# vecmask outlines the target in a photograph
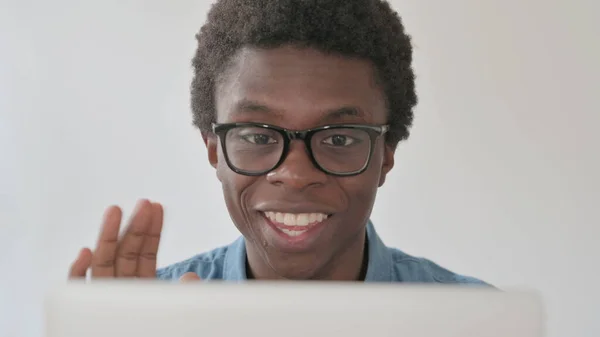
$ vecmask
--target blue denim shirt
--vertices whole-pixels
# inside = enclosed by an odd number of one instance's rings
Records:
[[[402,282],[425,283],[488,285],[484,282],[472,277],[457,274],[436,264],[429,260],[408,255],[397,249],[388,247],[382,241],[375,230],[373,223],[369,221],[367,225],[368,254],[369,258],[365,282]],[[164,280],[178,280],[185,272],[194,272],[203,280],[246,281],[246,253],[244,237],[240,237],[230,245],[218,248],[195,256],[187,260],[157,270],[157,278]]]

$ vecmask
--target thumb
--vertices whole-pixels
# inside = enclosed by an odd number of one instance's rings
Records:
[[[188,272],[184,274],[179,278],[179,281],[183,283],[192,282],[196,282],[201,280],[199,276],[195,273],[192,272]]]

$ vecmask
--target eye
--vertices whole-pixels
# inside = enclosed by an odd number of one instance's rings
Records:
[[[268,135],[255,133],[256,134],[248,134],[241,136],[244,140],[250,143],[258,145],[265,145],[277,143],[276,139],[273,138]]]
[[[330,145],[337,146],[348,146],[354,144],[356,141],[356,139],[352,137],[344,135],[333,135],[329,137],[328,137],[323,140],[323,143]]]

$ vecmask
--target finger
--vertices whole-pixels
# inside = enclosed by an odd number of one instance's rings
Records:
[[[144,199],[139,201],[135,211],[125,232],[118,245],[115,269],[115,273],[117,277],[133,277],[137,276],[137,268],[138,260],[144,241],[145,236],[150,227],[152,219],[152,205],[149,201]]]
[[[88,248],[84,248],[80,250],[80,251],[76,259],[72,264],[69,271],[69,279],[85,278],[87,271],[91,264],[92,258],[92,251]]]
[[[187,272],[180,277],[179,280],[181,283],[196,282],[201,281],[200,277],[195,273],[191,272]]]
[[[104,221],[92,259],[92,277],[114,277],[115,273],[114,272],[116,253],[121,220],[122,216],[122,212],[120,208],[116,206],[110,206],[105,213]]]
[[[152,203],[152,215],[150,227],[146,234],[140,253],[138,261],[138,269],[137,273],[139,277],[154,278],[156,277],[156,270],[157,256],[163,224],[164,212],[162,205],[158,203]]]

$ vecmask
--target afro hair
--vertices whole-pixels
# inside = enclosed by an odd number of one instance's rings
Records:
[[[212,123],[216,120],[215,97],[216,86],[220,77],[226,69],[230,60],[244,47],[273,48],[289,44],[313,48],[323,52],[368,60],[375,66],[377,79],[382,86],[387,101],[389,132],[386,136],[386,141],[393,146],[408,137],[413,118],[413,107],[418,103],[415,88],[415,77],[412,67],[412,48],[410,36],[406,34],[401,19],[385,0],[218,0],[211,8],[206,22],[196,36],[198,45],[192,62],[194,73],[191,89],[191,103],[194,124],[204,133],[210,132]]]

